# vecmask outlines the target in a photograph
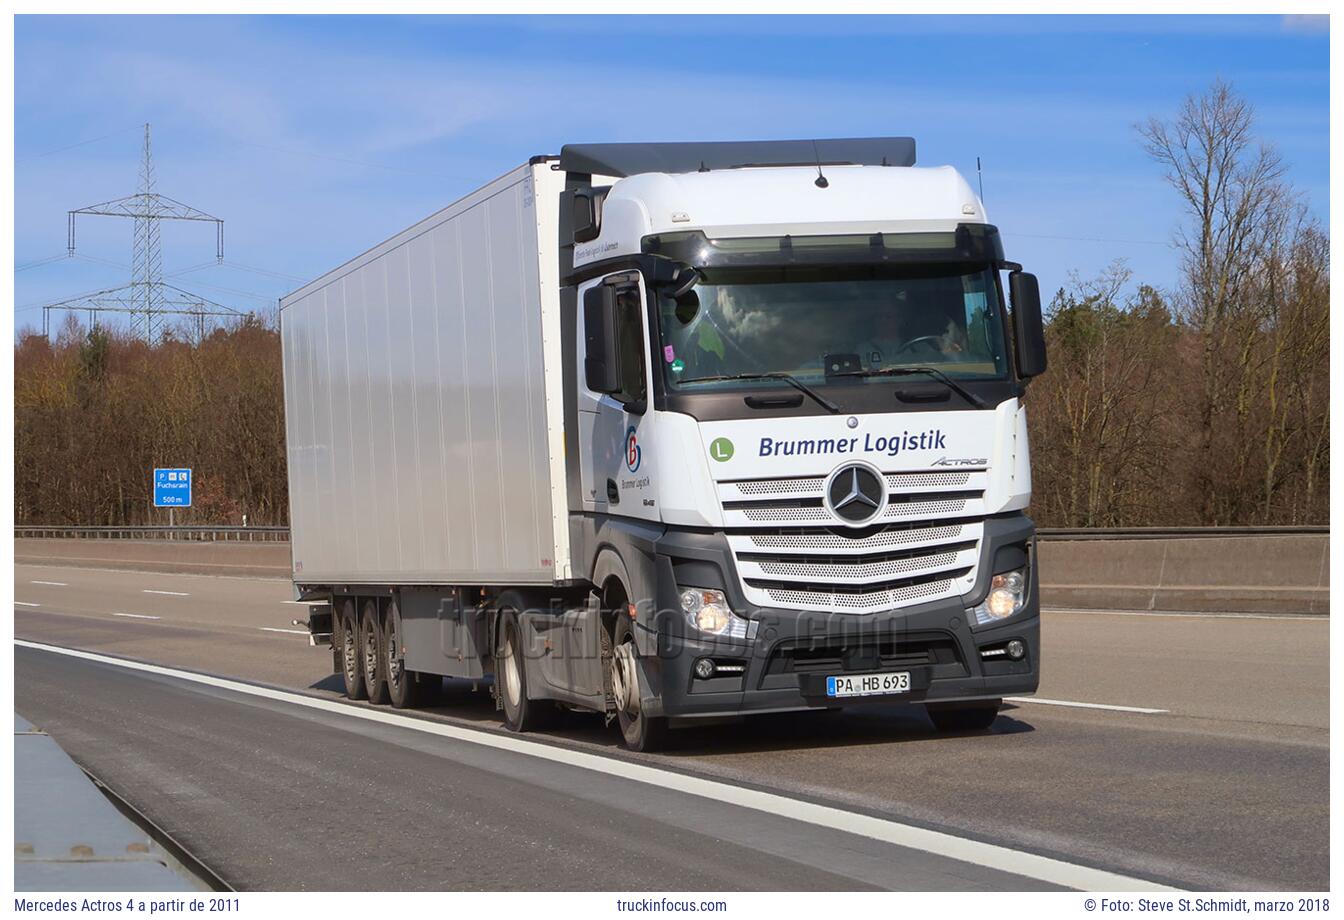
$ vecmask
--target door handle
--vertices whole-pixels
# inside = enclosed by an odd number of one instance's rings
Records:
[[[606,481],[606,489],[608,502],[611,504],[619,504],[619,490],[616,483],[613,479],[608,478]]]

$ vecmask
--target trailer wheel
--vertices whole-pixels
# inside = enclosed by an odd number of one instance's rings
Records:
[[[934,726],[940,733],[983,731],[989,729],[997,717],[1002,701],[996,699],[969,703],[929,704],[925,707]]]
[[[389,699],[384,663],[382,631],[380,627],[376,600],[368,599],[364,605],[359,636],[361,657],[364,680],[369,701],[376,704],[386,704]]]
[[[341,602],[337,615],[334,619],[334,641],[337,645],[345,695],[352,700],[364,699],[367,693],[359,642],[359,627],[353,599],[347,598]]]
[[[388,693],[392,706],[398,709],[413,708],[420,705],[422,681],[419,672],[409,671],[404,667],[404,662],[398,655],[398,637],[395,630],[398,612],[395,599],[390,604],[383,623],[382,646],[385,655],[384,663]]]
[[[530,732],[546,726],[555,710],[548,702],[528,698],[524,656],[520,625],[516,611],[510,608],[500,608],[499,641],[495,655],[496,692],[502,703],[506,727],[513,732]]]
[[[632,626],[628,616],[620,615],[617,620],[611,662],[611,684],[624,744],[627,749],[638,752],[658,751],[666,742],[667,718],[646,716],[641,710],[641,691],[636,663],[637,657]]]

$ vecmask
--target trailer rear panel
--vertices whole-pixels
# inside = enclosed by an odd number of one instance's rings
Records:
[[[294,580],[300,584],[547,584],[567,565],[560,388],[558,300],[554,202],[561,179],[544,162],[522,166],[281,300],[281,316]]]

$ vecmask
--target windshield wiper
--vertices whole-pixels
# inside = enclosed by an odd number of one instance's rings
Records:
[[[869,370],[847,371],[834,374],[829,376],[849,376],[862,378],[888,376],[904,376],[922,374],[930,376],[943,383],[977,408],[989,408],[984,400],[962,386],[943,372],[930,366],[901,366]]]
[[[840,407],[791,375],[783,372],[771,372],[767,373],[745,373],[726,375],[717,375],[687,378],[676,381],[678,385],[687,383],[750,380],[777,379],[785,382],[809,397],[832,413],[837,413],[841,411]]]

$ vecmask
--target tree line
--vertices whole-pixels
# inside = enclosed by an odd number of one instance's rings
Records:
[[[1225,83],[1217,81],[1205,94],[1187,98],[1171,121],[1151,120],[1137,129],[1146,152],[1162,167],[1186,214],[1175,243],[1181,255],[1180,282],[1167,292],[1142,284],[1131,290],[1131,271],[1118,262],[1093,279],[1072,278],[1049,306],[1047,333],[1051,370],[1028,393],[1034,472],[1033,512],[1042,524],[1065,526],[1211,525],[1328,523],[1329,239],[1285,178],[1285,167],[1275,150],[1254,137],[1252,108]]]
[[[1122,261],[1093,278],[1071,277],[1048,305],[1046,332],[1051,368],[1027,393],[1034,480],[1032,515],[1042,526],[1115,526],[1327,523],[1328,519],[1329,239],[1290,185],[1278,153],[1255,138],[1252,107],[1223,82],[1185,100],[1173,120],[1152,120],[1137,129],[1141,141],[1184,207],[1185,218],[1174,244],[1181,254],[1179,282],[1168,290],[1138,282]],[[104,327],[85,328],[71,315],[52,340],[28,330],[20,334],[15,351],[15,523],[136,524],[165,522],[165,512],[151,507],[149,473],[154,466],[193,466],[194,506],[177,514],[179,523],[285,524],[287,509],[280,343],[275,319],[254,316],[195,340],[183,329],[151,345]]]

